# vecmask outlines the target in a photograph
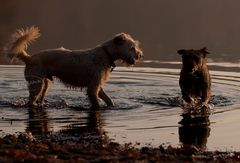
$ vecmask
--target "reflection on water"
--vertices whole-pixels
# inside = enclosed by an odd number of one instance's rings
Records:
[[[88,109],[89,104],[84,91],[76,90],[69,90],[60,83],[55,81],[46,99],[46,103],[45,108],[37,109],[29,109],[22,106],[26,103],[28,94],[26,85],[23,75],[23,67],[19,66],[0,66],[0,112],[1,116],[0,123],[0,137],[9,133],[12,134],[19,132],[29,131],[35,136],[51,134],[68,135],[74,137],[83,137],[100,138],[103,140],[109,139],[120,143],[129,142],[139,142],[142,146],[148,144],[155,146],[162,144],[170,144],[174,146],[183,145],[194,145],[200,149],[219,150],[233,149],[234,150],[240,150],[239,143],[240,131],[236,130],[240,121],[239,114],[240,116],[240,73],[233,70],[229,72],[217,71],[211,71],[213,80],[212,88],[213,96],[211,101],[214,106],[212,114],[205,116],[201,116],[193,117],[186,115],[180,105],[181,98],[180,89],[178,85],[179,69],[169,68],[145,68],[147,67],[125,69],[120,67],[115,70],[110,79],[105,86],[106,91],[116,104],[116,107],[110,108],[103,108],[98,111],[92,111]],[[103,101],[100,105],[104,106]]]
[[[102,140],[104,141],[107,137],[103,127],[104,125],[104,121],[102,118],[102,112],[104,111],[88,111],[87,113],[87,117],[83,120],[81,120],[78,122],[71,123],[70,125],[64,126],[62,128],[59,132],[62,134],[64,134],[74,136],[91,136],[91,138],[98,138],[98,140]]]
[[[210,134],[210,123],[209,116],[204,116],[192,117],[189,115],[183,115],[183,119],[178,123],[182,125],[180,126],[179,127],[179,138],[180,142],[184,145],[193,145],[197,147],[202,150],[205,150],[207,145],[207,140]]]
[[[31,132],[33,136],[36,135],[43,135],[48,134],[50,133],[50,129],[48,117],[47,112],[45,108],[31,108],[33,109],[28,109],[28,113],[29,117],[27,125],[26,130]]]
[[[31,132],[33,136],[39,137],[40,136],[44,136],[50,134],[57,134],[52,131],[51,123],[54,121],[58,121],[62,124],[60,130],[57,131],[58,135],[60,134],[65,135],[66,138],[68,135],[71,140],[74,137],[90,137],[91,139],[92,140],[96,138],[96,140],[101,141],[106,142],[108,137],[103,127],[104,125],[104,121],[102,118],[102,112],[104,112],[104,110],[92,111],[87,111],[83,113],[87,115],[86,116],[78,120],[70,121],[67,125],[67,123],[63,121],[67,121],[71,118],[56,118],[52,119],[52,118],[48,116],[48,109],[46,108],[35,108],[31,109],[28,109],[28,113],[29,117],[27,120],[26,131]],[[75,113],[79,112],[77,109]],[[78,114],[82,114],[81,112]]]

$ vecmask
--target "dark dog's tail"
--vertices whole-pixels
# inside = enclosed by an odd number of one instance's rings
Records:
[[[27,63],[31,57],[26,51],[31,42],[38,38],[40,36],[39,29],[36,27],[33,26],[25,29],[19,29],[12,35],[10,40],[8,44],[6,45],[4,49],[4,53],[11,59],[15,58],[16,57],[23,61],[25,63]]]

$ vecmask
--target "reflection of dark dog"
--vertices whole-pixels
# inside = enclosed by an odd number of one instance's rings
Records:
[[[130,66],[135,64],[144,56],[139,46],[139,42],[133,39],[130,35],[123,33],[117,35],[111,39],[91,49],[85,50],[70,50],[62,48],[59,49],[45,50],[31,56],[26,51],[28,45],[34,40],[40,36],[39,30],[35,27],[32,27],[25,30],[19,30],[13,34],[12,39],[5,49],[6,54],[11,58],[16,57],[21,60],[26,64],[25,73],[25,78],[28,82],[29,92],[30,93],[29,97],[30,105],[35,106],[42,103],[43,99],[47,92],[53,78],[56,77],[66,85],[75,88],[87,88],[87,93],[93,108],[99,108],[98,98],[101,98],[109,107],[114,105],[111,99],[106,94],[102,88],[103,84],[105,83],[109,76],[113,67],[115,67],[115,61],[119,60]]]
[[[189,50],[185,50],[183,49],[178,51],[179,54],[182,55],[182,69],[180,74],[180,78],[179,82],[183,98],[187,103],[192,103],[200,97],[202,103],[207,104],[209,100],[211,93],[211,80],[210,76],[205,60],[206,55],[209,54],[209,53],[206,48],[202,48],[204,49],[197,50],[193,50],[193,49]]]
[[[178,123],[182,125],[179,128],[179,138],[180,142],[184,145],[193,145],[203,150],[206,148],[207,140],[210,135],[210,131],[211,131],[210,127],[210,123],[209,118],[206,114],[206,116],[196,117],[192,117],[189,115],[183,115],[183,119]]]

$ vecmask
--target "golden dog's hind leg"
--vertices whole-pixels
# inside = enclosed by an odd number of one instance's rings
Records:
[[[51,80],[50,80],[46,78],[45,78],[43,82],[44,82],[44,85],[42,91],[40,95],[40,97],[39,97],[37,102],[41,105],[42,105],[44,98],[47,94],[51,84]]]
[[[39,79],[37,80],[28,80],[29,96],[29,102],[30,106],[38,106],[37,101],[38,103],[38,100],[40,97],[43,90],[44,85],[44,81]]]
[[[99,92],[99,96],[107,105],[108,106],[114,106],[114,104],[112,100],[111,100],[109,96],[107,96],[107,95],[102,88],[101,88]]]

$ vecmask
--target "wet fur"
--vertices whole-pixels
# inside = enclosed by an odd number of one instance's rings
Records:
[[[196,99],[200,98],[201,103],[207,104],[211,95],[211,79],[205,59],[207,54],[209,54],[209,53],[206,48],[203,48],[199,50],[194,50],[192,49],[188,50],[182,49],[177,51],[182,57],[182,69],[180,75],[179,83],[181,90],[183,99],[188,103],[194,103],[194,101],[199,101]]]
[[[118,34],[113,38],[91,49],[83,50],[70,50],[62,48],[49,50],[44,50],[32,55],[27,54],[26,50],[28,45],[35,39],[41,36],[37,27],[31,27],[24,30],[17,30],[13,35],[9,43],[5,48],[5,52],[11,59],[16,57],[24,62],[26,66],[25,69],[25,78],[28,82],[29,94],[29,101],[30,105],[34,106],[42,104],[44,98],[54,77],[58,78],[62,82],[68,87],[77,88],[87,88],[87,94],[91,103],[91,107],[97,109],[99,108],[98,98],[100,98],[109,106],[113,106],[114,104],[111,99],[107,96],[102,87],[108,78],[112,70],[115,66],[115,61],[120,60],[130,66],[134,65],[143,57],[143,53],[140,48],[138,41],[134,40],[130,35],[123,33]]]

